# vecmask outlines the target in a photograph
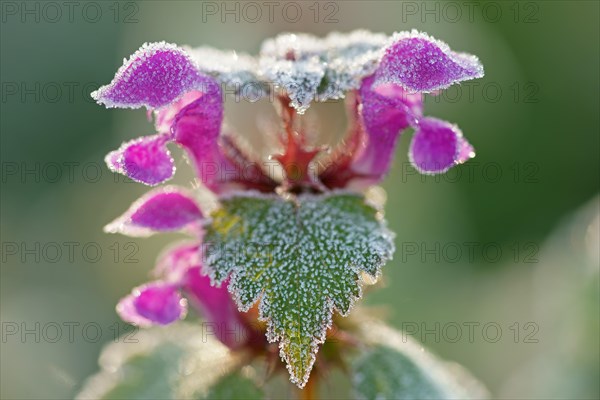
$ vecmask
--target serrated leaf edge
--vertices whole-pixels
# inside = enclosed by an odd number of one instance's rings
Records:
[[[316,198],[321,199],[343,195],[351,195],[362,198],[364,204],[375,211],[375,220],[379,223],[384,239],[388,241],[390,248],[389,254],[383,254],[380,260],[375,266],[375,275],[371,274],[363,270],[357,265],[349,266],[356,277],[355,282],[358,288],[358,296],[351,295],[347,312],[343,312],[336,306],[331,298],[326,298],[328,320],[317,336],[313,336],[310,346],[310,354],[311,358],[303,376],[299,377],[295,375],[291,361],[283,349],[290,344],[290,340],[275,332],[271,318],[264,315],[262,298],[264,289],[246,306],[242,303],[232,284],[228,289],[240,312],[246,312],[258,302],[259,315],[258,320],[267,323],[266,337],[269,343],[279,342],[279,354],[282,360],[286,363],[286,367],[290,375],[290,381],[302,389],[306,385],[315,362],[319,346],[325,342],[327,330],[331,328],[333,321],[333,315],[335,311],[343,317],[347,317],[353,308],[356,302],[362,298],[363,290],[363,283],[359,273],[364,272],[376,280],[380,279],[382,267],[388,262],[392,260],[395,249],[394,239],[396,235],[387,228],[387,223],[383,218],[379,207],[367,201],[362,193],[341,189],[337,189],[321,194],[303,194],[295,197],[299,199]],[[256,191],[234,191],[220,198],[221,201],[242,197],[251,198],[288,200],[277,194],[266,194]],[[228,278],[224,278],[219,282],[215,279],[215,272],[204,263],[201,272],[210,277],[212,285],[220,286],[223,281]],[[230,282],[235,282],[237,276],[235,268],[229,276]],[[209,218],[207,224],[211,223],[213,219]]]

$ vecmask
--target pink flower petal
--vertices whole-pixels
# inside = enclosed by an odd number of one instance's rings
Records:
[[[164,135],[153,135],[139,138],[129,142],[124,143],[119,149],[108,154],[105,160],[107,164],[112,171],[121,173],[138,182],[153,186],[163,182],[171,178],[175,171],[175,167],[174,162],[166,145],[168,138]]]
[[[187,304],[178,292],[176,286],[158,281],[143,285],[133,289],[131,294],[121,300],[118,304],[116,309],[121,318],[125,321],[140,326],[148,326],[156,324],[161,325],[166,325],[176,321],[185,317],[187,310]]]
[[[483,77],[484,73],[482,65],[477,57],[469,54],[453,52],[446,43],[436,40],[425,34],[414,30],[410,33],[404,32],[395,34],[391,39],[391,43],[386,49],[375,75],[376,79],[375,86],[387,83],[393,83],[401,86],[411,92],[429,92],[446,88],[457,82]]]
[[[470,144],[463,138],[462,133],[459,128],[445,121],[433,118],[424,118],[419,120],[418,124],[409,149],[409,158],[414,167],[420,172],[426,174],[434,174],[443,173],[456,164],[461,163],[474,156],[474,151]]]
[[[201,275],[200,267],[194,267],[187,270],[186,282],[183,288],[192,304],[199,309],[202,316],[206,324],[206,329],[214,334],[216,338],[230,348],[236,348],[241,346],[248,342],[253,331],[242,318],[228,291],[226,282],[219,287],[211,286],[211,279],[207,276]]]
[[[203,95],[183,108],[176,116],[171,128],[173,133],[174,141],[184,147],[192,159],[200,180],[211,190],[218,190],[219,183],[232,178],[239,178],[236,167],[224,155],[219,143],[219,136],[223,119],[223,107],[220,93],[209,93]]]
[[[238,310],[228,291],[226,282],[219,287],[212,286],[210,277],[201,275],[201,246],[197,243],[184,243],[167,250],[160,258],[154,271],[155,275],[182,288],[186,296],[204,319],[206,332],[212,334],[230,348],[235,348],[244,344],[256,335],[255,331],[251,329]]]
[[[187,270],[192,267],[199,267],[201,264],[201,257],[200,244],[195,242],[193,243],[186,242],[186,243],[175,245],[165,250],[159,258],[153,273],[157,277],[166,281],[181,284],[185,281]]]
[[[128,59],[119,70],[110,84],[102,87],[91,94],[93,98],[107,107],[136,108],[144,106],[148,108],[158,108],[171,103],[190,90],[201,88],[215,80],[199,72],[187,53],[175,45],[161,42],[157,43],[145,44]]]
[[[157,231],[163,232],[180,230],[202,220],[203,215],[193,198],[184,191],[173,187],[166,187],[153,190],[135,202],[128,211],[105,227],[105,231],[112,233],[121,233],[133,236],[147,236]]]
[[[154,111],[155,117],[155,127],[158,132],[170,135],[172,125],[180,111],[203,95],[203,92],[194,90],[185,94],[178,100],[168,105]]]
[[[361,107],[361,120],[365,134],[365,144],[362,151],[358,157],[352,164],[353,171],[365,177],[369,177],[375,182],[381,180],[390,167],[398,138],[402,130],[415,123],[417,117],[422,115],[422,99],[420,94],[409,94],[399,86],[391,84],[382,85],[376,88],[373,87],[374,77],[365,78],[360,89]]]

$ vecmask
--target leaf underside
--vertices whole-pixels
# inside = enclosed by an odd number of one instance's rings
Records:
[[[366,204],[362,196],[348,193],[334,193],[326,195],[301,195],[291,200],[285,200],[278,196],[240,195],[222,200],[222,207],[213,214],[212,222],[207,226],[204,238],[206,271],[217,284],[230,277],[229,288],[242,311],[246,311],[259,300],[260,318],[267,321],[267,337],[270,342],[280,341],[280,355],[287,365],[291,381],[302,388],[306,383],[315,360],[318,345],[324,342],[327,328],[331,326],[333,311],[347,315],[356,299],[361,295],[360,276],[363,272],[376,279],[382,265],[391,258],[394,250],[392,235],[385,227],[376,209]]]

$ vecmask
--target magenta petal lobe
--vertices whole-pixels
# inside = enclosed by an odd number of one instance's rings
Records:
[[[196,242],[188,242],[184,243],[180,243],[166,249],[159,258],[153,272],[154,275],[166,281],[178,284],[184,284],[188,268],[201,266],[201,257],[200,244]]]
[[[148,108],[157,108],[172,102],[188,91],[202,85],[203,81],[209,78],[200,73],[191,59],[185,51],[175,45],[163,42],[145,44],[129,58],[118,71],[111,83],[92,93],[94,99],[107,107],[136,108],[144,106]]]
[[[105,231],[112,233],[121,233],[133,236],[148,236],[155,232],[164,232],[180,230],[202,220],[203,214],[192,197],[180,189],[172,187],[166,187],[153,190],[135,202],[126,213],[105,227]]]
[[[165,135],[155,135],[140,138],[123,144],[119,149],[108,154],[105,159],[108,166],[112,171],[121,173],[135,181],[139,182],[152,186],[156,185],[170,179],[173,175],[175,171],[174,161],[171,156],[169,151],[166,146],[168,139]]]
[[[404,32],[395,34],[391,39],[391,43],[386,49],[376,73],[376,86],[386,83],[395,83],[412,92],[429,92],[446,88],[457,82],[483,77],[484,73],[482,65],[477,57],[469,54],[453,52],[446,43],[437,40],[425,34],[413,30],[412,32]]]
[[[223,106],[219,92],[204,94],[194,101],[186,106],[177,114],[172,125],[173,140],[184,148],[190,156],[200,180],[211,190],[216,190],[220,181],[226,180],[225,171],[235,171],[235,169],[224,155],[219,144],[219,139],[223,117]]]
[[[171,135],[171,127],[177,116],[181,110],[202,96],[203,92],[193,90],[184,95],[176,101],[166,106],[160,108],[154,111],[155,119],[155,127],[157,132]]]
[[[409,157],[412,164],[419,172],[426,174],[436,174],[445,172],[450,168],[455,165],[463,162],[474,156],[474,151],[471,145],[464,139],[461,131],[456,126],[445,121],[433,118],[424,118],[419,120],[409,150]]]
[[[361,107],[361,120],[365,133],[365,145],[361,153],[352,165],[353,171],[361,175],[370,177],[375,181],[380,180],[389,169],[395,149],[397,140],[402,130],[415,123],[416,119],[422,115],[422,97],[420,93],[412,94],[408,93],[399,86],[392,84],[387,84],[374,88],[373,85],[374,77],[369,77],[364,79],[360,89]]]
[[[122,299],[117,306],[117,312],[124,321],[140,326],[161,325],[169,324],[185,317],[187,310],[187,303],[181,296],[178,291],[176,286],[157,281],[133,289],[132,294]]]

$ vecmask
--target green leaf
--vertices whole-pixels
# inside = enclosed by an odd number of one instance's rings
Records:
[[[265,398],[264,392],[250,379],[244,376],[239,372],[235,372],[224,377],[218,382],[212,386],[208,393],[204,398],[212,400],[234,400],[238,399],[243,400],[259,400]]]
[[[335,192],[327,195],[303,195],[288,199],[277,196],[241,195],[222,200],[222,207],[213,214],[212,222],[207,226],[204,241],[207,247],[205,268],[217,285],[230,276],[229,287],[241,311],[246,311],[259,300],[260,318],[268,321],[267,339],[272,342],[279,341],[280,355],[286,361],[291,380],[301,388],[306,384],[315,360],[318,345],[324,341],[327,327],[331,326],[333,310],[347,316],[356,299],[361,296],[360,278],[363,273],[377,279],[381,267],[392,255],[394,248],[391,234],[385,227],[377,210],[366,203],[361,195]]]
[[[238,368],[239,362],[221,343],[207,336],[201,326],[179,323],[166,327],[156,327],[142,330],[133,335],[123,337],[105,347],[100,357],[101,371],[87,380],[77,398],[82,399],[191,399],[203,396],[226,374]]]
[[[353,388],[356,398],[363,399],[483,399],[488,397],[486,389],[465,370],[457,364],[443,362],[435,357],[409,337],[375,322],[371,322],[362,327],[363,335],[371,344],[353,363]]]

